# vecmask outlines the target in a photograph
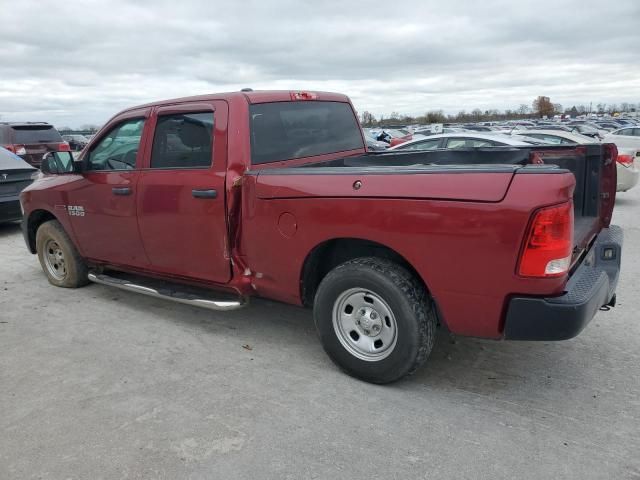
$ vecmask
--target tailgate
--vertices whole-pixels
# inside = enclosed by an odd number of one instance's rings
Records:
[[[583,256],[599,232],[610,224],[616,190],[616,162],[617,150],[613,144],[589,144],[569,148],[547,147],[537,147],[531,154],[532,163],[554,164],[573,173],[576,180],[576,185],[573,197],[574,209],[574,245],[573,260],[574,264]]]

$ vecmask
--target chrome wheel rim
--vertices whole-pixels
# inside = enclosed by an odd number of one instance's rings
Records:
[[[342,293],[335,301],[333,309],[333,326],[337,337],[344,348],[355,357],[365,361],[379,361],[389,356],[394,350],[397,340],[397,322],[391,309],[381,296],[370,290],[359,288],[352,288]]]
[[[67,272],[64,254],[58,243],[52,239],[46,241],[43,250],[43,260],[48,273],[55,279],[60,281],[65,279]]]

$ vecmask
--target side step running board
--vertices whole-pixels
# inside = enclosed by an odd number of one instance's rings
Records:
[[[179,285],[141,277],[135,277],[135,281],[125,277],[121,278],[102,273],[90,272],[87,278],[92,282],[110,286],[129,291],[193,306],[206,308],[211,310],[222,311],[236,310],[245,306],[248,302],[246,298],[242,297],[228,300],[214,299],[215,292],[200,288]]]

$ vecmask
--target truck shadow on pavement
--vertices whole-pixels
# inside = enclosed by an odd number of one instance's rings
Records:
[[[569,351],[576,349],[576,340],[565,342],[506,342],[453,336],[440,327],[435,346],[426,363],[413,375],[386,387],[401,390],[459,391],[484,396],[496,395],[500,392],[508,397],[514,392],[525,390],[540,390],[579,375],[585,365],[578,359],[568,361]],[[153,315],[153,321],[170,323],[192,332],[203,341],[235,342],[237,346],[257,354],[297,358],[297,367],[302,371],[312,368],[314,375],[327,371],[339,372],[323,351],[316,333],[311,310],[257,298],[246,308],[233,312],[214,312],[93,285],[90,289],[94,298],[119,303],[128,310],[139,310],[140,314]],[[360,382],[368,388],[381,388]],[[130,315],[131,321],[135,321],[137,315]],[[354,381],[345,375],[345,381]],[[206,340],[207,333],[214,335]]]

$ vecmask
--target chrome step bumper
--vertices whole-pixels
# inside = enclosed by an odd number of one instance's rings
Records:
[[[140,277],[136,277],[136,282],[126,278],[120,278],[102,273],[90,272],[87,277],[91,282],[114,287],[125,290],[188,305],[205,308],[217,311],[226,311],[235,310],[243,307],[248,303],[248,299],[239,296],[237,299],[223,300],[214,298],[215,292],[211,291],[211,296],[209,296],[209,292],[204,289],[163,282],[153,279],[148,279],[148,282]],[[158,286],[161,282],[163,286]]]

